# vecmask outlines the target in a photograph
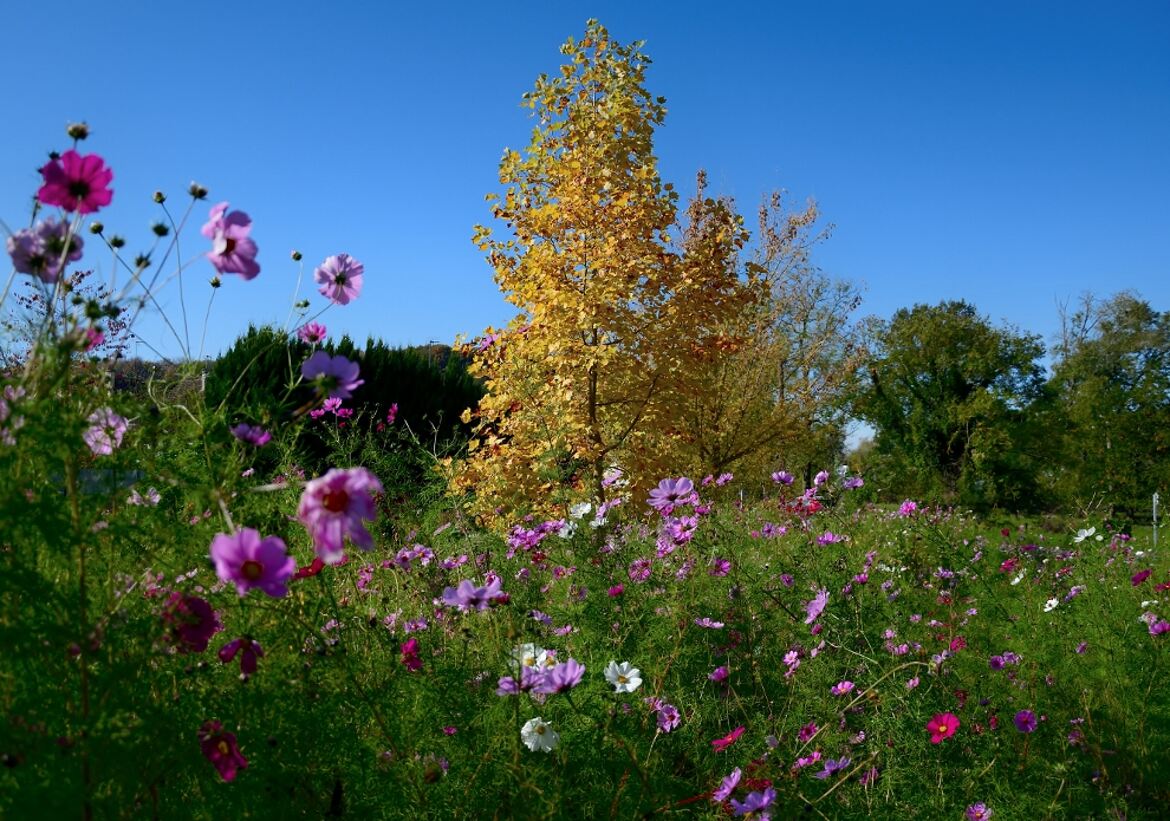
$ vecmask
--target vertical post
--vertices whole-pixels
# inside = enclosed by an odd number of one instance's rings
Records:
[[[207,373],[205,370],[201,372],[200,389],[201,393],[205,393],[205,388]]]
[[[1153,546],[1156,550],[1158,542],[1158,509],[1160,498],[1158,492],[1154,492],[1152,499],[1153,504],[1152,508],[1153,530]]]

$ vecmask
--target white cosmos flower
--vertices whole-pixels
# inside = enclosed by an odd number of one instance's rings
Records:
[[[615,693],[631,693],[638,689],[642,682],[640,670],[634,667],[628,662],[623,662],[619,665],[616,661],[611,660],[605,669],[604,674],[608,682],[615,687]]]
[[[1026,574],[1026,571],[1021,571],[1016,577],[1012,579],[1011,584],[1013,586],[1018,584],[1022,581]]]
[[[524,667],[545,667],[548,659],[548,654],[546,650],[533,643],[526,643],[517,647],[512,650],[512,657],[513,661]]]
[[[526,722],[521,729],[522,742],[532,751],[549,752],[555,748],[559,742],[559,735],[552,729],[550,724],[539,717],[535,717]]]
[[[1049,612],[1056,608],[1060,604],[1059,599],[1055,598],[1050,598],[1045,604],[1043,608],[1044,612]]]
[[[1079,543],[1083,541],[1087,538],[1093,536],[1096,532],[1095,526],[1087,529],[1079,529],[1073,540],[1074,542]]]
[[[569,513],[571,519],[580,519],[592,511],[592,504],[588,502],[582,502],[569,507]]]

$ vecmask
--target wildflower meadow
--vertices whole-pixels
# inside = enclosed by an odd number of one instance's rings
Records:
[[[664,114],[642,87],[640,54],[591,22],[583,39],[565,45],[566,67],[525,98],[541,114],[533,150],[505,155],[500,176],[508,190],[488,206],[518,232],[505,242],[478,228],[476,239],[521,312],[516,322],[453,348],[482,391],[447,435],[412,422],[408,403],[373,401],[374,357],[330,336],[329,318],[363,295],[362,248],[311,261],[268,253],[264,215],[194,182],[185,193],[153,192],[159,215],[151,236],[125,239],[100,220],[114,198],[153,196],[118,186],[122,158],[79,123],[40,169],[31,220],[6,232],[5,310],[21,302],[27,345],[0,375],[0,816],[7,818],[923,818],[928,819],[1161,818],[1170,797],[1170,565],[1151,528],[1095,506],[1058,516],[1022,515],[944,495],[883,499],[861,465],[823,448],[815,465],[765,437],[742,463],[693,457],[689,410],[748,393],[741,368],[714,373],[745,347],[775,291],[763,268],[736,269],[743,223],[720,199],[697,199],[678,244],[664,237],[679,216],[655,172],[648,133]],[[118,385],[107,350],[166,286],[209,280],[214,297],[246,300],[250,281],[280,267],[301,277],[287,326],[266,331],[226,381],[192,357],[132,391]],[[781,424],[772,407],[743,415],[744,431]],[[581,188],[584,167],[599,168],[599,194]],[[807,396],[837,390],[829,376],[806,383]],[[589,246],[589,264],[571,259],[575,242]],[[564,242],[532,239],[564,229]]]

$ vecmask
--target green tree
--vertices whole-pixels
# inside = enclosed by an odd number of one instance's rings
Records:
[[[1062,333],[1055,350],[1056,360],[1049,386],[1052,405],[1048,414],[1048,434],[1057,445],[1055,465],[1045,476],[1059,499],[1071,508],[1103,505],[1110,513],[1116,505],[1132,514],[1148,505],[1153,491],[1166,492],[1170,478],[1170,313],[1156,311],[1136,294],[1124,292],[1104,301],[1086,295],[1077,309],[1062,316]]]
[[[1025,446],[1029,437],[1025,409],[1040,395],[1044,373],[1038,361],[1044,350],[1038,338],[1010,328],[995,328],[967,302],[952,301],[933,306],[921,305],[897,311],[889,322],[877,321],[871,325],[873,357],[854,405],[854,413],[875,427],[875,462],[886,467],[880,481],[889,493],[919,495],[981,507],[997,505],[1020,509],[1035,506],[1034,466]]]

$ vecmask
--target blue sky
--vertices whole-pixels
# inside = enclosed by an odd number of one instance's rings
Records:
[[[688,195],[697,169],[706,168],[713,192],[732,196],[749,216],[767,191],[785,188],[797,202],[814,196],[835,231],[814,258],[827,272],[864,287],[863,313],[887,317],[900,306],[964,297],[991,318],[1052,338],[1061,300],[1134,288],[1161,310],[1170,309],[1170,9],[1165,1],[1111,4],[1064,2],[484,3],[406,4],[286,0],[225,5],[150,2],[22,4],[5,10],[5,127],[0,130],[0,215],[12,227],[24,225],[47,150],[66,147],[65,122],[86,119],[94,132],[84,149],[105,155],[115,174],[113,205],[100,215],[108,231],[126,235],[132,251],[149,245],[155,188],[180,208],[188,182],[198,180],[212,191],[184,236],[184,256],[201,254],[206,205],[225,199],[252,215],[263,271],[252,283],[226,276],[207,330],[207,353],[220,352],[249,322],[284,321],[298,272],[289,250],[304,252],[307,279],[324,256],[344,251],[366,263],[363,298],[321,317],[333,335],[378,336],[394,344],[449,342],[512,316],[471,238],[473,224],[490,219],[483,195],[500,189],[496,169],[503,148],[526,146],[532,123],[518,102],[540,73],[557,70],[560,44],[596,15],[623,42],[642,39],[652,60],[647,87],[668,99],[669,116],[656,138],[661,174]],[[212,268],[198,259],[186,273],[188,317],[196,353]],[[160,351],[175,356],[179,348],[159,321],[148,316],[138,330]],[[87,260],[108,274],[108,257],[90,240]],[[179,297],[173,286],[159,298],[175,319]],[[326,303],[305,283],[315,309]]]

